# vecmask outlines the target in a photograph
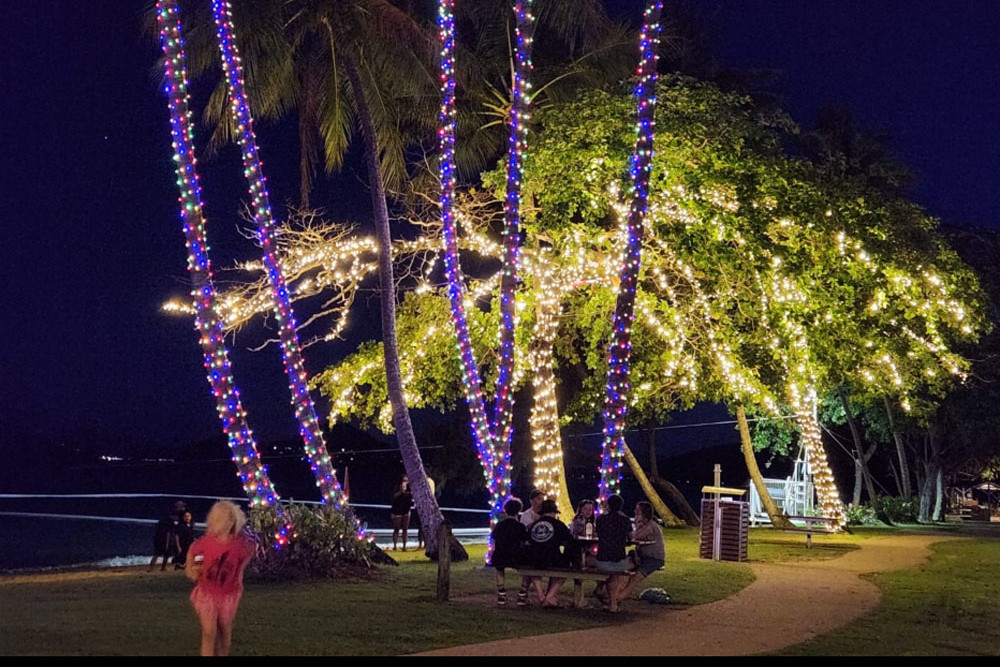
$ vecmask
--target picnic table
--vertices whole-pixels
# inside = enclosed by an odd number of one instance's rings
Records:
[[[514,568],[514,572],[518,575],[524,577],[573,578],[574,596],[573,607],[580,608],[584,607],[583,581],[588,580],[600,582],[606,582],[615,574],[592,568],[586,567],[586,556],[589,550],[593,553],[599,541],[595,538],[577,538],[576,542],[581,549],[580,566],[573,568],[554,568],[538,569],[525,566]],[[642,541],[628,540],[627,546],[640,546],[654,544],[650,541]],[[635,573],[617,573],[618,576],[631,577]]]

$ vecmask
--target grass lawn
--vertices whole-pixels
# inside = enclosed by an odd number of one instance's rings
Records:
[[[611,616],[599,607],[542,612],[538,607],[494,606],[493,571],[482,566],[484,546],[470,545],[470,562],[453,563],[449,603],[434,601],[437,566],[418,552],[392,552],[400,567],[381,567],[369,580],[286,583],[248,581],[234,631],[233,655],[394,655],[515,636],[624,624],[665,608],[641,602],[626,602],[623,613]],[[152,572],[139,568],[0,578],[0,655],[197,655],[199,636],[197,622],[186,598],[192,586],[180,571]],[[816,655],[861,652],[883,646],[881,637],[900,635],[899,646],[908,645],[907,634],[915,635],[912,652],[943,651],[945,635],[936,640],[926,628],[939,626],[964,633],[954,641],[968,652],[996,652],[998,620],[996,578],[989,569],[1000,561],[1000,541],[966,540],[941,545],[933,562],[921,572],[892,574],[878,579],[891,598],[874,613],[843,633],[841,643],[824,644],[816,642],[800,646],[797,652]],[[754,577],[747,563],[718,563],[698,558],[698,530],[666,530],[667,566],[646,580],[643,587],[663,587],[672,597],[675,608],[703,604],[729,596],[751,583]],[[751,561],[772,562],[836,557],[878,531],[858,531],[853,535],[813,537],[813,549],[806,549],[804,536],[758,528],[751,531],[749,551]],[[570,604],[572,585],[564,587],[563,604]],[[975,636],[985,636],[981,644],[970,643]],[[897,610],[878,616],[888,605]],[[518,583],[508,582],[509,592]]]
[[[600,608],[542,611],[539,607],[494,606],[493,570],[482,567],[485,546],[469,545],[470,561],[452,564],[450,601],[444,605],[435,601],[437,565],[418,552],[392,552],[400,567],[381,567],[371,580],[298,583],[248,582],[234,629],[233,655],[393,655],[500,638],[619,624],[659,608],[636,601],[622,614],[610,615]],[[192,584],[179,571],[149,572],[144,567],[0,579],[0,655],[197,655],[199,628],[187,599]],[[715,563],[697,558],[698,531],[685,529],[666,531],[668,566],[647,579],[645,585],[665,588],[678,606],[702,604],[731,595],[753,581],[753,575],[744,563]],[[568,582],[563,591],[563,603],[571,603],[572,584]],[[516,589],[518,582],[508,582],[508,589]]]
[[[883,600],[877,608],[840,630],[781,651],[778,655],[887,655],[910,656],[955,656],[1000,655],[1000,525],[980,526],[978,533],[988,536],[942,542],[932,546],[934,554],[928,563],[918,569],[873,575],[872,579],[883,591]],[[951,525],[944,534],[961,534],[965,532]]]

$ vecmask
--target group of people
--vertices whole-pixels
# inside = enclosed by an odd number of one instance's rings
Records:
[[[195,538],[195,528],[192,514],[184,501],[177,501],[169,515],[158,521],[155,529],[153,543],[153,555],[149,564],[149,570],[153,571],[158,560],[162,559],[161,571],[166,570],[168,563],[173,561],[175,569],[183,569],[188,550]]]
[[[654,518],[651,504],[645,501],[636,503],[634,522],[622,510],[624,502],[620,495],[612,494],[607,498],[603,511],[597,513],[597,504],[592,500],[580,501],[574,518],[568,526],[558,518],[559,510],[554,499],[546,499],[540,490],[534,488],[529,495],[529,505],[526,509],[518,498],[512,498],[504,504],[505,517],[494,526],[491,536],[492,550],[490,562],[494,569],[498,605],[506,605],[506,569],[524,567],[535,569],[568,568],[588,568],[609,574],[608,580],[598,584],[595,594],[613,612],[619,611],[619,600],[630,598],[640,581],[665,565],[665,554],[662,532]],[[557,595],[567,577],[550,577],[546,586],[539,577],[522,577],[516,603],[521,606],[529,605],[529,591],[533,588],[542,608],[560,608]],[[629,542],[637,546],[628,553]]]

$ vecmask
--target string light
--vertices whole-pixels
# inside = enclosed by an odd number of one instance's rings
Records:
[[[609,366],[604,414],[604,434],[598,499],[602,504],[609,495],[618,491],[629,395],[629,360],[631,348],[631,329],[634,319],[634,305],[638,278],[653,152],[654,118],[656,95],[658,49],[662,2],[650,1],[646,9],[640,39],[640,62],[637,73],[639,78],[635,91],[638,106],[637,139],[630,167],[632,204],[628,221],[628,234],[609,350]]]
[[[508,159],[503,241],[504,250],[500,281],[500,330],[498,375],[492,421],[488,416],[483,396],[481,379],[472,349],[466,314],[467,302],[460,272],[458,249],[458,236],[454,207],[456,181],[454,161],[456,118],[455,100],[454,51],[455,37],[454,0],[440,0],[438,6],[438,29],[441,46],[439,62],[442,94],[439,130],[442,234],[444,242],[444,263],[458,352],[463,374],[462,387],[470,412],[470,424],[479,459],[484,471],[490,496],[491,524],[501,519],[504,503],[510,495],[510,445],[512,438],[514,343],[517,310],[516,297],[520,243],[520,215],[522,154],[526,146],[526,126],[530,96],[531,47],[533,31],[531,0],[515,0],[515,59],[512,86],[512,104],[509,121]]]
[[[192,283],[192,302],[195,312],[195,324],[199,334],[204,363],[218,412],[244,491],[248,495],[252,507],[276,507],[279,499],[262,462],[233,378],[227,350],[224,343],[222,325],[215,309],[215,293],[206,237],[201,191],[194,152],[194,135],[190,109],[184,45],[176,0],[161,0],[156,4],[161,46],[164,54],[165,81],[164,89],[168,102],[181,216],[188,252],[188,270]],[[287,539],[287,526],[279,530],[276,543],[283,544]]]
[[[283,365],[288,379],[292,403],[307,457],[324,502],[331,503],[338,509],[344,509],[345,499],[328,454],[308,386],[308,380],[296,330],[296,324],[282,268],[277,259],[277,244],[273,228],[273,219],[268,192],[253,128],[253,123],[244,87],[242,67],[235,39],[229,0],[212,0],[212,8],[217,30],[218,43],[222,58],[222,65],[229,93],[230,110],[237,130],[236,135],[242,151],[244,174],[248,182],[251,201],[251,210],[258,229],[258,241],[262,249],[262,258],[268,278],[281,348]]]

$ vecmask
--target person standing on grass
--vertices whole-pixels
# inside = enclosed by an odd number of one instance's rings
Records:
[[[505,569],[519,566],[522,560],[524,544],[527,538],[527,531],[524,525],[519,522],[518,517],[523,505],[518,498],[512,498],[504,504],[505,517],[496,524],[491,532],[491,540],[493,547],[490,564],[494,567],[497,598],[497,606],[506,606]]]
[[[621,591],[619,596],[621,600],[628,600],[634,595],[640,582],[665,565],[665,552],[662,529],[654,518],[652,504],[646,501],[641,501],[636,504],[635,511],[635,527],[632,537],[636,542],[642,542],[635,549],[635,562],[633,566],[635,571],[628,585]]]
[[[598,570],[610,574],[606,588],[606,598],[610,612],[619,612],[618,604],[623,575],[628,565],[626,550],[627,543],[631,536],[632,526],[631,520],[621,511],[624,501],[620,495],[612,494],[607,498],[606,505],[607,511],[599,515],[594,522],[598,538],[598,547],[595,564]]]
[[[185,511],[180,522],[177,527],[178,546],[179,550],[178,555],[174,557],[175,569],[182,569],[184,568],[188,551],[195,538],[193,516],[190,511]]]
[[[186,504],[182,501],[177,501],[172,512],[166,517],[157,522],[154,533],[153,546],[153,555],[149,564],[149,571],[154,571],[157,559],[162,558],[161,572],[166,570],[168,562],[180,552],[179,529],[181,518],[186,509]]]
[[[256,541],[245,532],[246,516],[234,502],[222,500],[214,504],[206,518],[206,534],[192,543],[188,551],[185,569],[186,576],[196,584],[189,598],[198,616],[201,627],[200,655],[205,656],[227,656],[230,650],[235,616],[242,597],[244,571],[256,552]]]
[[[407,551],[408,530],[410,523],[411,511],[415,505],[407,476],[403,474],[399,486],[391,497],[390,512],[393,528],[393,551],[397,550],[400,533],[402,537],[402,551]]]

